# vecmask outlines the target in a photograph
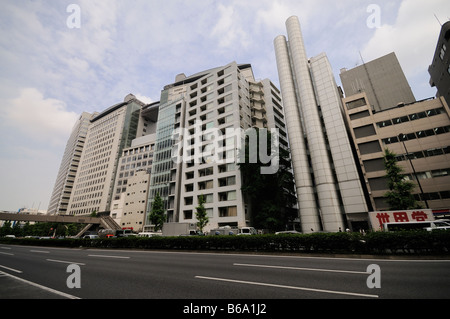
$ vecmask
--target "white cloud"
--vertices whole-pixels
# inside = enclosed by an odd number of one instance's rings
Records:
[[[68,136],[79,115],[66,109],[66,103],[55,99],[44,98],[43,94],[34,88],[26,88],[21,90],[19,97],[9,100],[3,102],[1,114],[4,119],[4,124],[12,127],[32,140],[48,142],[53,145],[65,145]]]
[[[404,0],[399,9],[396,21],[392,24],[383,24],[375,32],[362,51],[362,55],[366,61],[372,60],[394,51],[398,58],[408,80],[420,76],[423,83],[428,82],[427,70],[435,51],[437,40],[440,30],[440,26],[435,17],[434,14],[440,15],[444,17],[450,16],[450,2],[447,0],[432,0],[428,1],[414,0]],[[383,20],[383,11],[381,11],[382,17]]]

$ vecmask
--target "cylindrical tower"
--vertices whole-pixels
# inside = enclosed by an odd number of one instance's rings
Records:
[[[280,35],[274,41],[275,51],[280,84],[282,91],[282,95],[291,153],[294,174],[296,185],[301,222],[303,232],[308,232],[320,230],[320,223],[314,195],[314,191],[310,172],[305,143],[304,136],[294,84],[286,38]]]
[[[295,78],[295,82],[291,80],[293,84],[297,89],[298,103],[303,121],[309,149],[314,178],[319,204],[319,211],[315,213],[321,215],[323,227],[325,231],[336,231],[343,226],[342,216],[339,199],[333,175],[331,160],[328,154],[326,142],[318,107],[315,96],[313,81],[311,77],[309,64],[304,45],[300,24],[296,16],[292,16],[286,22],[289,43],[290,59]],[[280,84],[282,92],[286,89]],[[301,118],[296,118],[299,123]],[[296,177],[296,183],[300,181]],[[289,122],[287,122],[288,128],[289,131]]]

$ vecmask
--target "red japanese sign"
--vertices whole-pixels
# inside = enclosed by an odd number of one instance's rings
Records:
[[[374,231],[382,230],[382,226],[384,223],[407,222],[413,222],[430,221],[435,220],[431,209],[420,209],[416,210],[392,211],[385,211],[369,212],[369,217]]]

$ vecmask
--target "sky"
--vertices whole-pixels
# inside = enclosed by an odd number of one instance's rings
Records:
[[[392,52],[396,54],[417,100],[435,96],[436,89],[430,87],[427,69],[433,59],[441,24],[450,19],[450,0],[440,0],[224,0],[0,0],[0,210],[16,211],[21,207],[47,209],[67,140],[76,121],[82,112],[100,112],[121,101],[130,92],[146,103],[159,101],[162,88],[167,84],[173,83],[177,74],[183,73],[187,76],[232,62],[251,63],[256,79],[269,78],[279,87],[273,41],[277,35],[286,35],[285,21],[292,15],[299,16],[308,56],[312,57],[325,51],[330,61],[338,84],[340,68],[349,69]]]

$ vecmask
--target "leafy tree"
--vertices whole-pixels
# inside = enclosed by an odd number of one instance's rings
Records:
[[[197,227],[198,227],[201,232],[203,232],[203,228],[207,225],[209,221],[209,216],[208,218],[206,210],[204,206],[205,200],[203,195],[200,195],[198,199],[198,205],[196,208]]]
[[[245,147],[245,161],[239,163],[241,174],[243,181],[241,189],[249,202],[251,207],[251,219],[254,227],[273,231],[285,229],[286,225],[297,217],[297,212],[293,207],[296,203],[294,178],[291,169],[291,161],[289,151],[280,147],[277,151],[277,155],[279,158],[279,169],[273,174],[261,174],[261,167],[265,166],[257,155],[257,163],[251,163],[250,158],[256,154],[249,153],[256,148],[248,146],[250,141],[246,140]],[[267,134],[267,153],[270,154],[273,147],[273,140],[271,134]],[[262,137],[259,130],[257,130],[257,136],[258,142]]]
[[[398,164],[396,158],[396,154],[386,148],[384,154],[384,163],[386,171],[386,175],[388,182],[389,191],[384,194],[386,201],[389,205],[392,210],[421,208],[415,200],[412,192],[415,187],[415,184],[409,181],[406,181],[403,174],[402,175],[403,170]]]
[[[5,221],[0,229],[0,237],[1,237],[12,234],[12,232],[11,221]]]
[[[150,214],[150,221],[154,226],[155,224],[155,231],[157,231],[161,230],[165,221],[166,217],[164,209],[164,202],[162,198],[160,197],[159,193],[157,193],[152,204],[152,206]]]

